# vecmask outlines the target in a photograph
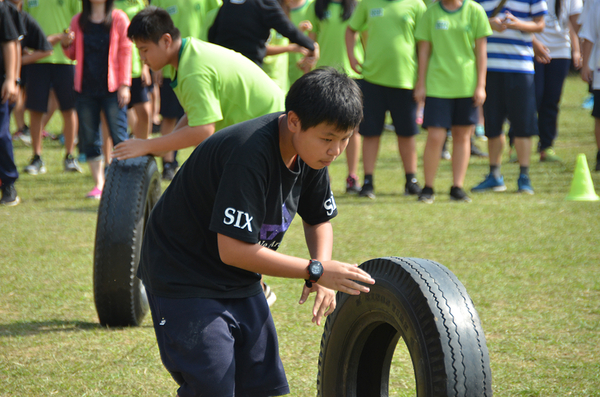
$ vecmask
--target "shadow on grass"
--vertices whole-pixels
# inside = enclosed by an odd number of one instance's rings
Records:
[[[49,333],[54,332],[75,332],[95,330],[116,330],[125,328],[127,327],[117,327],[111,328],[105,327],[98,323],[92,323],[83,321],[55,320],[49,320],[45,321],[22,321],[6,324],[0,324],[0,338],[4,337],[19,336],[29,336]]]

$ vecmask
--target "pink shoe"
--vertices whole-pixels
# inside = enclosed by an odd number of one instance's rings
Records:
[[[89,192],[86,196],[86,198],[94,199],[98,200],[101,198],[102,194],[102,190],[101,190],[96,187],[94,187],[94,189]]]

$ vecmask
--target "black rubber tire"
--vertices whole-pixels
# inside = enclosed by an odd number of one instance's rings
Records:
[[[390,257],[370,260],[360,266],[376,280],[369,293],[354,296],[338,293],[337,309],[327,319],[322,337],[317,386],[319,397],[365,397],[388,396],[389,376],[392,359],[398,341],[403,338],[411,357],[414,371],[416,395],[420,397],[438,396],[477,397],[492,396],[492,382],[488,350],[479,317],[465,288],[451,271],[441,264],[423,259]]]
[[[100,323],[106,327],[139,326],[148,310],[148,302],[143,283],[136,277],[143,235],[149,214],[161,195],[160,174],[154,158],[150,156],[145,156],[122,161],[114,160],[109,167],[99,207],[95,244],[94,267],[94,300]]]

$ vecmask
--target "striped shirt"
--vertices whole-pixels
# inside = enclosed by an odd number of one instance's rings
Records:
[[[533,34],[511,29],[507,29],[503,32],[493,31],[493,35],[487,38],[487,70],[497,72],[521,73],[534,74],[534,65],[533,61],[534,55],[532,43]],[[545,0],[507,0],[502,9],[496,16],[504,20],[506,11],[508,11],[517,18],[524,21],[531,21],[535,18],[547,14],[547,5]],[[489,18],[500,2],[500,0],[475,0],[481,3]]]

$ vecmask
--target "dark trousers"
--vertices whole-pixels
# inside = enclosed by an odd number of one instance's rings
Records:
[[[559,110],[559,104],[562,92],[564,82],[569,71],[570,63],[570,59],[552,59],[549,64],[542,64],[535,61],[535,82],[536,100],[538,115],[539,144],[538,148],[540,151],[552,146],[558,134],[557,127],[557,122]]]
[[[9,185],[14,183],[18,177],[18,172],[14,160],[12,138],[9,127],[10,123],[10,115],[8,101],[0,104],[0,178],[2,184]]]

